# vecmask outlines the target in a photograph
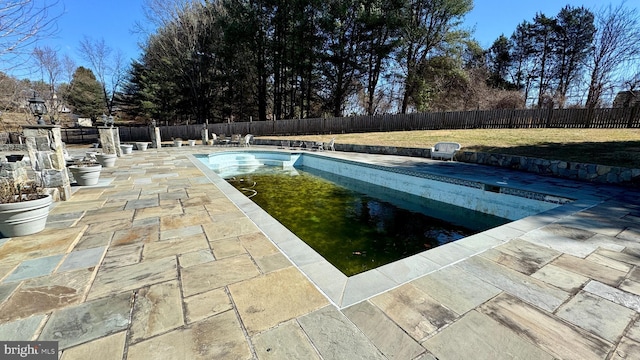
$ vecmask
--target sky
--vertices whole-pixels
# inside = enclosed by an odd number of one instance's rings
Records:
[[[474,37],[480,44],[485,49],[491,46],[494,41],[502,34],[509,38],[518,25],[525,20],[531,22],[538,12],[550,17],[556,16],[562,8],[568,5],[575,7],[583,6],[595,12],[610,4],[615,8],[624,3],[626,8],[640,8],[640,0],[610,0],[528,0],[474,0],[474,9],[465,17],[464,26],[474,28]]]
[[[57,13],[61,15],[57,20],[58,31],[56,37],[39,41],[38,46],[49,46],[59,51],[59,54],[67,54],[76,61],[77,65],[87,66],[79,51],[79,44],[85,36],[93,40],[103,40],[112,49],[121,51],[128,62],[139,58],[141,52],[138,44],[143,40],[140,34],[134,33],[137,23],[146,23],[143,7],[144,0],[104,0],[100,1],[78,0],[59,0]],[[620,5],[624,0],[538,0],[474,0],[474,8],[465,18],[463,27],[474,30],[473,35],[483,48],[488,48],[501,33],[508,37],[512,34],[518,24],[525,20],[531,21],[539,11],[548,16],[555,16],[564,5],[583,6],[593,10],[599,9],[604,5],[611,3],[614,7]],[[640,0],[626,0],[626,6],[632,8],[640,8]],[[50,3],[55,0],[43,0]]]
[[[106,45],[114,51],[122,51],[126,62],[139,58],[141,52],[138,44],[144,39],[140,34],[134,33],[137,23],[145,23],[143,7],[143,0],[34,0],[38,2],[42,1],[49,4],[58,2],[49,12],[56,17],[56,28],[55,35],[38,40],[34,46],[44,47],[48,46],[57,51],[60,57],[67,55],[75,61],[76,65],[88,67],[88,63],[84,60],[80,51],[80,43],[85,36],[93,41],[104,40]],[[19,71],[24,72],[24,75],[13,74],[17,77],[26,77],[39,80],[39,71],[29,75],[25,68],[20,66]]]
[[[119,49],[125,54],[127,59],[132,58],[137,58],[140,53],[138,44],[140,36],[134,33],[136,22],[145,22],[143,11],[143,0],[100,0],[96,1],[80,0],[59,0],[64,7],[63,11],[57,22],[58,32],[55,38],[43,42],[74,58],[80,55],[78,50],[80,42],[85,36],[95,40],[104,39],[106,44],[113,49]]]

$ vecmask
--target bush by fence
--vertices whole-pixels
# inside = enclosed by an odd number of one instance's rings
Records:
[[[640,128],[640,108],[629,108],[585,109],[540,109],[494,110],[456,112],[421,113],[373,116],[364,116],[266,121],[238,122],[209,124],[207,128],[209,133],[226,134],[281,135],[326,134],[419,130],[513,128]],[[200,139],[204,124],[160,126],[162,141],[168,141],[174,138],[191,139]],[[63,139],[66,143],[85,143],[97,141],[98,135],[96,128],[82,128],[78,129],[62,129]],[[120,127],[120,141],[150,141],[149,127]]]

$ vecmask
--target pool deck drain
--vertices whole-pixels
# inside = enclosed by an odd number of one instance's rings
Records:
[[[633,189],[576,182],[481,166],[403,157],[334,152],[318,154],[397,168],[495,183],[577,199],[572,203],[493,229],[350,279],[323,266],[320,256],[301,245],[283,228],[219,178],[200,168],[192,154],[226,150],[230,148],[196,146],[135,152],[117,159],[116,167],[103,169],[101,185],[75,188],[71,201],[55,204],[45,231],[26,237],[0,240],[0,340],[58,340],[63,359],[83,359],[100,354],[99,359],[254,359],[393,359],[523,358],[528,359],[631,359],[640,355],[640,192]]]

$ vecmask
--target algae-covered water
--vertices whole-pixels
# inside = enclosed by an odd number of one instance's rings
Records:
[[[502,224],[508,220],[435,201],[413,197],[404,193],[314,170],[283,171],[271,168],[257,173],[237,176],[227,181],[248,195],[254,195],[251,199],[305,242],[346,275],[351,276]]]

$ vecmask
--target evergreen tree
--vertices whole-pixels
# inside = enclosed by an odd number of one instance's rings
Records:
[[[537,13],[530,29],[530,36],[532,36],[535,45],[532,54],[535,65],[533,74],[538,80],[538,95],[537,106],[543,108],[545,100],[551,97],[551,83],[554,75],[552,67],[553,63],[552,55],[555,51],[557,40],[558,27],[556,18],[550,18],[543,14]]]
[[[509,69],[512,67],[514,60],[512,56],[512,51],[513,45],[512,41],[503,35],[494,41],[494,42],[487,52],[487,60],[490,76],[488,83],[491,87],[503,89],[512,89],[516,87],[509,81],[508,77]]]
[[[594,16],[592,12],[583,7],[575,8],[566,5],[559,13],[557,17],[558,25],[558,30],[555,57],[555,78],[557,83],[556,88],[556,98],[560,107],[564,106],[567,96],[568,91],[582,73],[585,66],[585,60],[591,49],[595,33]]]
[[[569,90],[583,70],[586,57],[591,47],[595,31],[593,15],[590,11],[582,7],[578,8],[567,6],[561,10],[557,16],[552,18],[540,13],[536,15],[532,23],[524,22],[518,26],[511,38],[514,46],[510,56],[513,60],[512,70],[516,75],[516,85],[524,90],[526,99],[531,91],[537,91],[537,106],[556,106],[563,107]]]
[[[517,26],[511,37],[513,45],[511,56],[513,63],[510,71],[512,79],[511,82],[515,84],[516,88],[523,91],[523,97],[526,105],[535,77],[533,73],[535,64],[532,58],[534,51],[534,44],[533,37],[530,36],[532,26],[529,22],[524,21]]]
[[[363,56],[362,62],[364,66],[362,80],[365,90],[365,98],[363,106],[367,115],[373,115],[377,113],[379,101],[383,98],[379,92],[379,84],[382,76],[388,73],[393,54],[397,49],[401,41],[400,36],[402,23],[401,12],[403,0],[364,0],[359,22],[362,26]]]
[[[73,75],[69,88],[67,96],[67,100],[74,109],[74,113],[96,120],[98,116],[104,113],[106,109],[103,100],[103,92],[101,84],[97,81],[92,71],[81,66],[77,68]]]
[[[365,49],[361,41],[361,31],[358,23],[360,4],[359,0],[332,0],[327,3],[328,8],[320,22],[324,44],[321,68],[325,97],[325,109],[334,116],[338,117],[342,116],[348,98],[356,93],[360,78],[363,72],[362,61]]]
[[[418,71],[430,57],[439,56],[448,48],[456,47],[468,34],[458,28],[461,24],[463,18],[473,7],[472,0],[406,0],[403,10],[403,27],[402,34],[403,42],[398,53],[398,62],[405,75],[404,93],[402,99],[401,112],[406,113],[411,102],[423,97],[420,93],[424,80],[419,78]]]

